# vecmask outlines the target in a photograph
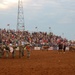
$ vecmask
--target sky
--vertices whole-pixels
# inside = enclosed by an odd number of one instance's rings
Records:
[[[24,18],[25,30],[27,30],[31,32],[37,31],[41,31],[49,33],[49,32],[53,32],[53,34],[60,36],[64,37],[62,38],[67,38],[69,40],[75,40],[75,0],[22,0],[23,2]],[[4,28],[8,29],[7,23],[8,24],[10,24],[10,29],[16,29],[17,23],[18,7],[18,0],[0,0],[0,28],[4,29]],[[36,26],[37,28],[37,29],[35,28]]]

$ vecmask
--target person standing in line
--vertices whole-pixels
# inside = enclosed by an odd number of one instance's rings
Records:
[[[63,50],[65,54],[66,46],[66,42],[64,42],[63,45]]]
[[[2,45],[0,43],[0,58],[2,58],[4,52],[3,51]]]
[[[23,57],[22,56],[22,44],[20,39],[19,41],[19,58]]]
[[[10,50],[7,44],[5,47],[6,54],[6,58],[10,57],[9,56]]]
[[[13,48],[12,57],[13,59],[16,55],[16,49],[17,47],[15,42],[13,45]]]
[[[24,47],[25,43],[23,39],[21,40],[22,46],[22,56],[24,56]]]
[[[59,49],[58,51],[61,52],[63,48],[63,45],[61,41],[58,45]]]
[[[0,59],[2,56],[2,51],[3,53],[2,46],[2,39],[0,34]]]
[[[26,47],[27,54],[27,58],[31,57],[30,56],[30,44],[27,44]]]
[[[24,41],[25,40],[21,39],[19,41],[19,57],[20,59],[23,55],[24,57]]]

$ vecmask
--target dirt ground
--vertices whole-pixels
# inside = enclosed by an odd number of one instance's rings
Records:
[[[60,53],[56,50],[44,51],[35,50],[37,51],[32,50],[34,51],[31,51],[31,55],[29,59],[26,57],[26,50],[25,52],[25,56],[21,58],[19,58],[18,53],[18,51],[16,57],[14,59],[11,57],[11,53],[10,56],[9,58],[5,58],[7,57],[0,58],[0,75],[75,75],[75,52],[71,52],[67,51],[65,53],[61,52]]]

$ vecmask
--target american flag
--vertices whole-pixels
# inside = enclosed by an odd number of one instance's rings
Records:
[[[22,27],[24,27],[23,25]]]
[[[10,24],[7,24],[8,27]]]
[[[51,27],[48,28],[51,29]]]
[[[37,28],[36,26],[35,28]]]

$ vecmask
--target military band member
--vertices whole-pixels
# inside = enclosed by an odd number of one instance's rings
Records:
[[[0,59],[2,56],[2,51],[3,53],[2,46],[2,39],[0,34]]]
[[[1,59],[4,53],[1,43],[0,46],[0,57]]]
[[[65,41],[63,44],[63,50],[65,54],[66,47],[67,45]]]
[[[30,50],[30,44],[27,44],[26,47],[27,54],[27,58],[31,57],[30,56],[30,52],[31,48]]]
[[[59,49],[58,51],[61,52],[63,48],[63,45],[61,41],[58,45]]]
[[[5,47],[6,55],[7,59],[9,56],[10,50],[7,44]]]
[[[19,43],[19,57],[20,59],[23,55],[24,57],[24,44],[23,40],[20,40]]]

